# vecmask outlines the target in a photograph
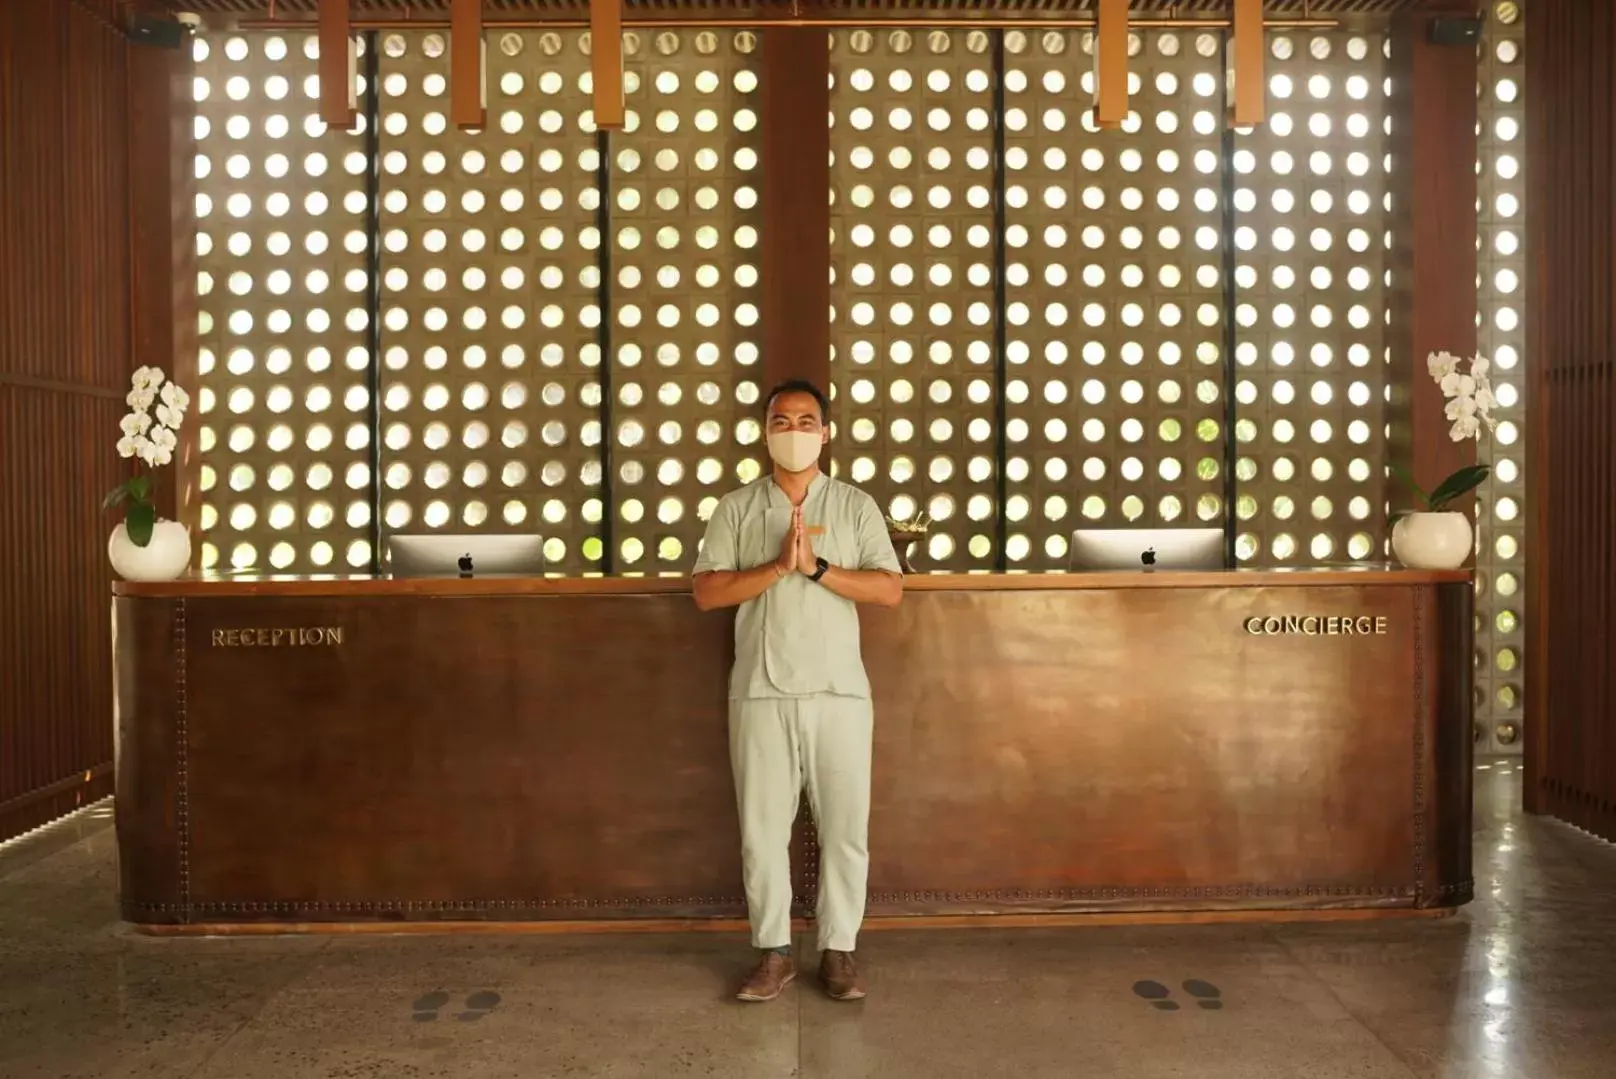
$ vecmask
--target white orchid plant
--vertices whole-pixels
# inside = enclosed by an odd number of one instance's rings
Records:
[[[188,394],[174,382],[166,380],[162,369],[142,366],[132,374],[130,391],[126,399],[131,411],[119,422],[122,434],[116,446],[119,457],[138,461],[137,473],[109,493],[103,503],[106,509],[124,508],[125,527],[131,542],[140,548],[149,545],[157,517],[152,497],[155,485],[155,470],[171,463],[177,444],[177,433],[183,423],[190,400]]]
[[[1431,353],[1427,359],[1428,374],[1439,386],[1446,400],[1445,415],[1451,422],[1450,437],[1455,442],[1478,438],[1483,427],[1490,431],[1497,425],[1491,413],[1497,404],[1489,380],[1490,361],[1479,355],[1465,360],[1443,351]],[[1393,466],[1395,472],[1416,494],[1426,512],[1439,512],[1483,482],[1491,472],[1488,465],[1479,463],[1456,470],[1428,492],[1420,487],[1409,472],[1400,466]]]

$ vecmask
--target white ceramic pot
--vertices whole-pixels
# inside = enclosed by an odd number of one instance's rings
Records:
[[[154,526],[150,542],[144,547],[136,546],[128,535],[125,523],[121,522],[115,527],[108,541],[108,555],[113,568],[123,579],[135,581],[163,581],[176,579],[188,569],[191,557],[191,541],[187,527],[176,522],[159,519]]]
[[[1473,529],[1468,515],[1460,512],[1444,511],[1411,513],[1399,519],[1392,529],[1392,549],[1399,562],[1410,569],[1455,569],[1461,567],[1473,552]]]

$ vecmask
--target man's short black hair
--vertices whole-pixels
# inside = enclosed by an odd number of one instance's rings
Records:
[[[827,424],[830,404],[828,397],[814,384],[804,379],[789,379],[778,384],[770,391],[765,400],[765,419],[775,399],[784,393],[804,393],[813,397],[819,405],[822,425]]]

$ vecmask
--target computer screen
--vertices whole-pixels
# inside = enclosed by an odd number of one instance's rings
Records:
[[[1179,529],[1080,529],[1073,532],[1070,549],[1070,568],[1074,571],[1161,570],[1219,570],[1225,568],[1224,533],[1221,529],[1183,528]]]
[[[544,571],[543,541],[542,536],[530,534],[395,534],[388,537],[387,544],[390,571],[396,577],[474,577],[536,575]]]

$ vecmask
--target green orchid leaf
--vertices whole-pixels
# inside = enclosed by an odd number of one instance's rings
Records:
[[[152,481],[150,475],[141,474],[131,479],[127,484],[130,493],[130,497],[138,501],[144,501],[150,493]]]
[[[124,483],[116,487],[107,494],[103,502],[103,509],[112,509],[123,504],[129,494],[128,484]]]
[[[1418,496],[1420,502],[1428,504],[1431,496],[1417,483],[1413,475],[1406,467],[1396,463],[1392,463],[1388,466],[1391,473]]]
[[[1429,505],[1432,510],[1439,510],[1471,491],[1482,483],[1490,475],[1490,466],[1482,464],[1478,464],[1458,470],[1444,480],[1429,495]]]
[[[150,544],[156,519],[156,511],[154,506],[148,502],[132,502],[128,510],[125,523],[127,532],[131,541],[135,546],[143,548]]]

